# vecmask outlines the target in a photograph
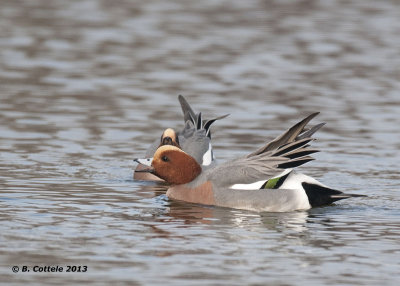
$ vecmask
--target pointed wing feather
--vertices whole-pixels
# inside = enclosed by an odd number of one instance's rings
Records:
[[[319,114],[319,111],[308,116],[304,119],[293,126],[284,133],[273,140],[247,156],[247,157],[251,157],[262,153],[268,151],[275,149],[285,144],[295,141],[299,134],[303,132],[311,135],[317,131],[322,125],[315,129],[311,129],[307,131],[304,130],[305,126],[316,116]],[[310,136],[304,136],[298,139],[303,139]]]
[[[203,127],[203,123],[202,116],[201,112],[199,112],[197,117],[196,124],[197,127],[196,127],[198,130],[202,128]]]
[[[303,147],[315,139],[309,138],[304,138],[304,139],[297,141],[293,141],[295,142],[288,143],[279,147],[277,151],[273,153],[275,156],[279,156],[280,155],[285,154],[294,150],[296,150]]]
[[[298,150],[295,150],[291,152],[286,153],[285,157],[292,159],[309,155],[319,152],[319,150],[315,149],[302,149]]]
[[[296,140],[300,140],[305,138],[310,137],[317,131],[327,123],[321,123],[319,124],[318,124],[314,126],[310,129],[304,132],[297,136]]]
[[[212,124],[213,123],[218,120],[222,119],[230,115],[228,114],[226,114],[209,120],[205,120],[204,122],[204,126],[203,126],[206,131],[206,137],[207,135],[210,139],[211,137],[211,133],[210,128]]]
[[[182,111],[184,115],[184,122],[186,123],[188,120],[195,124],[194,119],[196,116],[195,112],[193,110],[186,100],[182,95],[179,95],[178,98],[179,101],[181,106]]]
[[[276,166],[279,168],[284,169],[289,169],[297,167],[309,162],[316,159],[309,156],[306,156],[299,159],[293,160],[291,160],[287,162],[282,163]]]
[[[279,174],[282,170],[277,168],[277,165],[288,160],[287,158],[279,157],[267,158],[265,161],[260,158],[256,160],[248,160],[245,158],[241,158],[236,160],[221,164],[216,167],[206,171],[207,180],[212,181],[218,186],[228,188],[235,184],[250,184],[255,182],[273,177]]]
[[[314,159],[308,155],[319,151],[314,149],[309,149],[309,143],[315,139],[305,136],[298,138],[299,134],[311,135],[323,125],[320,124],[316,127],[306,131],[304,129],[307,123],[319,113],[313,113],[295,125],[276,139],[249,155],[220,165],[214,168],[208,172],[207,177],[215,182],[222,187],[229,187],[234,184],[250,184],[257,181],[269,179],[279,175],[286,169],[298,167]]]
[[[211,169],[207,174],[207,179],[216,182],[219,186],[228,187],[234,184],[250,184],[262,180],[266,180],[280,175],[285,169],[298,167],[314,159],[307,154],[317,151],[316,150],[304,148],[302,145],[298,149],[292,150],[288,153],[284,153],[278,156],[274,154],[274,150],[262,153],[249,158],[250,157],[242,157],[233,161],[227,162]]]

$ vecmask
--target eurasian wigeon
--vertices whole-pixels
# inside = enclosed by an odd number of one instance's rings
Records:
[[[256,211],[283,212],[309,209],[313,207],[330,204],[338,200],[363,195],[348,194],[332,189],[305,175],[295,173],[292,169],[313,160],[309,155],[319,151],[310,148],[309,144],[313,141],[311,137],[324,123],[319,124],[306,130],[307,123],[319,113],[314,113],[293,126],[280,136],[249,155],[221,164],[212,166],[201,166],[198,161],[177,146],[169,144],[160,146],[156,151],[153,158],[134,160],[149,167],[140,172],[150,172],[163,179],[171,185],[166,193],[169,198],[188,202]]]
[[[228,116],[228,114],[208,120],[202,120],[202,113],[195,113],[184,97],[180,94],[178,97],[184,117],[184,127],[180,132],[176,132],[172,129],[169,128],[164,131],[160,139],[156,139],[150,146],[146,152],[145,157],[149,158],[153,156],[158,147],[165,145],[171,145],[179,147],[192,157],[196,159],[199,164],[203,166],[208,166],[215,162],[215,158],[211,143],[211,132],[210,128],[213,123]],[[158,181],[162,181],[164,180],[152,174],[140,171],[147,168],[144,164],[138,164],[133,175],[135,180]]]

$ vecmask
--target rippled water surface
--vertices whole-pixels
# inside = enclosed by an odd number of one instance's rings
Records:
[[[200,1],[2,0],[0,9],[0,285],[69,285],[74,282],[84,285],[267,285],[396,285],[400,279],[400,212],[399,208],[400,118],[400,7],[398,1]],[[189,204],[169,200],[165,195],[165,186],[132,180],[133,157],[143,155],[149,144],[167,127],[180,128],[183,124],[177,94],[184,94],[196,111],[201,111],[206,118],[227,113],[231,115],[213,125],[213,142],[216,155],[221,161],[250,152],[311,112],[321,111],[315,122],[325,121],[327,125],[317,134],[314,146],[323,151],[315,156],[317,160],[301,167],[301,171],[343,191],[364,194],[369,197],[344,200],[334,205],[303,212],[281,213],[259,213]],[[21,273],[22,266],[87,266],[86,273]],[[12,266],[20,266],[20,272],[13,273]]]

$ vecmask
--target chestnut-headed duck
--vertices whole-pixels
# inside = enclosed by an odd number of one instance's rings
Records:
[[[248,155],[225,163],[208,167],[201,166],[196,159],[180,148],[171,144],[159,146],[152,158],[134,160],[149,167],[141,171],[153,174],[161,178],[171,185],[166,193],[169,198],[188,202],[256,211],[284,212],[309,209],[313,207],[330,204],[338,200],[363,195],[348,194],[332,189],[305,175],[293,172],[293,168],[300,166],[312,160],[311,154],[319,151],[315,149],[311,149],[309,144],[314,140],[311,136],[324,125],[324,122],[306,130],[307,123],[319,113],[314,113],[304,119],[270,142]]]
[[[145,157],[149,158],[153,156],[158,147],[165,145],[170,145],[178,147],[183,150],[197,161],[201,166],[209,166],[215,162],[215,158],[211,143],[211,132],[210,128],[213,123],[228,116],[228,114],[208,120],[202,120],[202,113],[195,113],[189,104],[183,96],[179,95],[178,97],[184,117],[184,128],[179,132],[175,132],[173,129],[169,128],[164,131],[160,139],[156,139],[150,146],[146,152]],[[147,168],[144,164],[138,164],[133,175],[135,180],[158,181],[162,181],[164,180],[152,174],[141,171]]]

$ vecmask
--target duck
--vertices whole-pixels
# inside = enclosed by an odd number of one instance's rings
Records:
[[[311,136],[326,123],[321,123],[306,129],[307,125],[319,112],[310,115],[294,125],[282,134],[250,154],[223,163],[210,166],[201,166],[197,160],[178,146],[172,144],[160,145],[152,158],[135,159],[136,162],[148,166],[140,171],[153,174],[161,178],[170,185],[166,193],[168,198],[192,203],[260,212],[283,212],[300,211],[331,204],[336,201],[348,198],[365,196],[358,194],[347,194],[335,189],[330,188],[313,178],[297,172],[294,169],[315,159],[309,155],[320,151],[309,146],[315,139]]]
[[[195,113],[185,98],[181,95],[179,95],[178,100],[181,106],[184,118],[184,127],[180,132],[176,132],[172,128],[168,128],[162,133],[161,138],[155,140],[148,148],[145,155],[146,158],[152,157],[159,146],[168,145],[176,146],[184,151],[191,156],[196,159],[199,164],[203,166],[209,166],[217,162],[214,154],[211,142],[211,126],[215,121],[220,120],[230,115],[227,114],[207,120],[203,120],[201,112]],[[136,167],[133,176],[134,180],[152,181],[161,182],[165,180],[150,173],[140,172],[148,167],[140,163]]]

